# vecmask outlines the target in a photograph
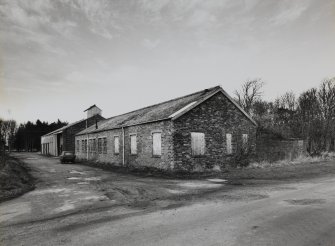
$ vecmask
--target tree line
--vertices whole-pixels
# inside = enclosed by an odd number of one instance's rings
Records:
[[[63,122],[59,120],[55,122],[50,123],[38,120],[34,123],[29,121],[18,126],[15,120],[6,120],[0,119],[0,151],[3,155],[6,147],[8,151],[14,150],[19,151],[41,151],[41,136],[58,129],[68,124],[67,122]]]
[[[298,95],[290,91],[285,93],[272,101],[267,101],[263,99],[263,90],[264,82],[260,79],[248,80],[243,84],[241,89],[235,92],[235,96],[236,100],[246,112],[250,114],[258,123],[258,134],[270,133],[274,136],[285,139],[290,138],[300,138],[306,140],[308,152],[312,154],[319,154],[324,151],[335,151],[335,77],[321,81],[320,86],[304,91]]]
[[[290,91],[271,101],[264,100],[263,93],[264,82],[260,79],[248,80],[243,84],[240,90],[235,91],[235,100],[240,104],[242,108],[254,118],[258,124],[258,134],[265,133],[274,137],[282,139],[293,138],[300,138],[306,140],[308,152],[312,154],[319,154],[324,151],[335,151],[335,77],[321,81],[319,86],[305,91],[298,95]],[[29,121],[18,126],[14,120],[4,120],[0,119],[0,152],[3,153],[7,145],[9,150],[14,149],[18,151],[41,151],[41,136],[67,125],[69,123],[60,121],[49,123],[38,120],[34,123]]]

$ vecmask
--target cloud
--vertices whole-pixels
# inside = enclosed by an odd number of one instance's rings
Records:
[[[150,39],[145,39],[142,41],[142,45],[146,48],[149,49],[153,49],[155,48],[159,45],[160,41],[159,39],[152,40]]]
[[[288,23],[296,20],[301,17],[304,12],[308,9],[309,3],[310,2],[306,1],[304,2],[300,2],[300,4],[296,3],[297,2],[293,3],[293,6],[287,6],[278,14],[271,19],[271,22],[276,25],[284,25]],[[288,3],[291,4],[291,3],[292,2]]]

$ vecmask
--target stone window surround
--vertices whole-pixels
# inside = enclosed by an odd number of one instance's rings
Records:
[[[113,144],[114,148],[113,149],[114,155],[119,155],[120,153],[120,135],[114,135],[113,138]],[[115,152],[115,138],[118,138],[118,152]]]
[[[195,158],[202,158],[206,156],[206,134],[203,132],[197,131],[194,131],[190,132],[191,147],[192,157]],[[203,134],[204,140],[203,138],[204,142],[204,147],[203,154],[199,154],[197,155],[193,154],[192,143],[192,133],[198,133]]]
[[[152,132],[151,130],[151,134],[152,142],[151,140],[152,144],[152,158],[161,158],[162,156],[162,130],[153,130]],[[153,152],[153,134],[154,134],[156,133],[160,133],[161,135],[161,154],[159,155],[154,155]]]
[[[138,147],[137,149],[138,145],[137,147],[138,143],[137,138],[137,133],[129,133],[129,137],[130,149],[130,155],[134,156],[138,155]],[[132,153],[131,142],[131,136],[135,136],[136,138],[136,153]]]
[[[105,137],[107,140],[107,136],[96,136],[98,137],[93,138],[95,137],[91,138],[92,139],[97,139],[97,144],[96,142],[97,146],[96,153],[101,154],[107,154],[107,151],[105,152],[104,153],[103,140]],[[99,148],[98,144],[99,146],[98,142],[99,144],[99,139],[102,139],[101,142],[101,153],[99,152]],[[107,146],[106,149],[107,150]]]

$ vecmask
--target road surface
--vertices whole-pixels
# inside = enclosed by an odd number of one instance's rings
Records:
[[[57,159],[43,157],[39,155],[23,153],[15,155],[27,163],[38,182],[36,189],[18,198],[0,204],[0,245],[161,245],[286,245],[335,245],[335,177],[330,176],[294,182],[278,182],[259,185],[233,186],[226,185],[218,180],[193,181],[156,179],[117,174],[99,169],[80,165],[61,165]],[[179,200],[175,198],[190,193],[194,195]],[[197,193],[201,188],[204,192]],[[165,195],[170,192],[172,196]]]

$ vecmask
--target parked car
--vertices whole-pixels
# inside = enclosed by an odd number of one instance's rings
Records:
[[[73,151],[63,151],[61,155],[60,156],[60,161],[61,163],[70,162],[74,163],[75,161],[76,156],[75,155]]]

